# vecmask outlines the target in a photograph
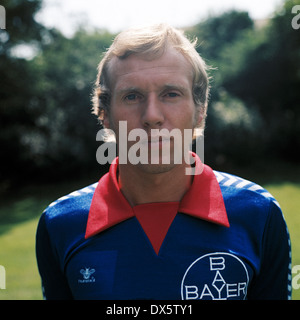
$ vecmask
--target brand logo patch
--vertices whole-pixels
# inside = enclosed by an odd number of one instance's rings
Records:
[[[242,300],[246,298],[249,279],[247,268],[241,259],[232,254],[223,252],[217,252],[204,255],[195,260],[187,269],[183,277],[181,285],[181,299],[186,300],[196,299],[203,300]]]
[[[83,279],[78,279],[78,283],[90,283],[95,282],[95,278],[91,275],[95,273],[95,269],[88,268],[84,268],[80,270],[81,275],[82,273]]]

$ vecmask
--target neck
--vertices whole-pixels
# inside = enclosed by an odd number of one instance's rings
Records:
[[[165,202],[175,202],[180,201],[189,188],[192,182],[192,175],[185,175],[185,168],[188,167],[184,164],[174,166],[171,170],[160,173],[151,173],[140,170],[137,166],[127,165],[119,165],[119,184],[122,192],[131,206],[148,203]]]

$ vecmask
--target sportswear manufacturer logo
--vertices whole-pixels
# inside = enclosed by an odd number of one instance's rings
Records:
[[[242,260],[232,254],[223,252],[217,253],[206,254],[195,260],[187,269],[182,280],[181,287],[181,296],[183,300],[199,299],[200,300],[242,300],[246,298],[249,279],[248,271]]]
[[[84,268],[80,270],[81,275],[82,273],[83,279],[78,279],[78,283],[91,283],[95,282],[95,278],[91,275],[95,273],[95,269],[88,268]]]

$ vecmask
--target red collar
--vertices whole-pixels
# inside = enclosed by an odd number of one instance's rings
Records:
[[[155,205],[166,206],[167,203],[140,205],[132,208],[120,190],[117,179],[118,158],[116,158],[111,165],[108,173],[100,179],[95,191],[90,208],[86,230],[85,238],[88,238],[109,228],[123,221],[135,216],[138,211],[142,208],[148,210]],[[202,173],[194,176],[193,182],[190,188],[179,203],[168,203],[179,211],[178,212],[187,214],[197,218],[201,219],[221,225],[229,227],[229,223],[221,191],[215,175],[210,167],[205,165]],[[196,171],[201,165],[201,160],[196,154],[192,153],[196,161]]]

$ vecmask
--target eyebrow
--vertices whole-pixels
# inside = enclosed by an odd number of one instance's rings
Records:
[[[137,87],[124,87],[126,88],[121,88],[117,90],[116,91],[118,95],[125,93],[132,92],[144,91],[141,88]]]
[[[183,92],[184,93],[188,92],[188,88],[184,86],[175,84],[166,84],[162,87],[164,87],[163,91],[166,90],[178,90]]]
[[[187,93],[189,89],[186,87],[181,85],[168,83],[166,84],[164,84],[159,91],[164,92],[162,91],[174,90],[178,90],[184,92],[182,93]],[[143,93],[145,90],[139,87],[135,86],[130,86],[132,87],[127,87],[121,88],[116,90],[117,96],[122,95],[129,92],[139,92]]]

